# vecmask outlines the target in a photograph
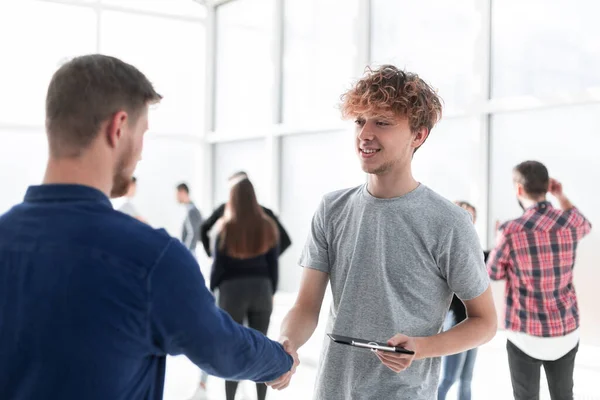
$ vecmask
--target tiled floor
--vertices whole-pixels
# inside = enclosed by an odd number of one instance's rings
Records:
[[[479,350],[475,370],[473,386],[473,400],[512,400],[511,388],[505,349],[505,340],[501,331],[494,340]],[[324,319],[319,325],[318,330],[313,339],[301,350],[300,357],[302,363],[289,388],[281,392],[270,392],[268,396],[269,400],[310,400],[316,372],[316,363],[324,331]],[[578,355],[575,376],[575,391],[577,400],[600,400],[600,348],[582,345]],[[188,400],[193,393],[198,380],[198,369],[184,357],[172,357],[168,359],[165,393],[165,400]],[[293,297],[282,295],[276,301],[277,305],[273,316],[270,336],[276,337],[281,319],[289,307]],[[208,384],[210,400],[225,400],[223,381],[211,377]],[[244,383],[238,391],[238,400],[256,400],[254,385],[250,383]],[[545,387],[545,378],[542,374],[542,400],[549,400],[550,398]],[[448,400],[455,400],[456,387],[449,393]]]

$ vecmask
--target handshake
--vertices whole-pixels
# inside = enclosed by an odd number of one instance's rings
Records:
[[[417,349],[420,353],[420,347],[424,345],[419,342],[419,338],[414,338],[401,334],[397,334],[386,343],[391,346],[396,346],[411,350],[411,353],[393,353],[382,351],[373,351],[382,364],[394,372],[399,373],[409,368],[416,357]],[[283,336],[278,340],[284,349],[293,359],[293,364],[291,370],[281,376],[272,382],[265,383],[270,387],[276,390],[282,390],[288,387],[292,377],[295,373],[297,366],[300,364],[296,348],[291,343],[288,337]]]
[[[300,363],[298,356],[297,351],[292,345],[287,337],[282,337],[278,340],[284,349],[293,359],[293,364],[291,370],[281,376],[275,380],[265,384],[273,389],[278,390],[282,390],[288,387],[290,383],[292,377],[295,373],[297,368]]]

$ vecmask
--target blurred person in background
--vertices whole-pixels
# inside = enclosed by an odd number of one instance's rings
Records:
[[[273,308],[273,295],[277,289],[278,279],[278,234],[277,225],[259,206],[252,183],[247,179],[242,179],[231,187],[229,200],[223,217],[217,221],[218,236],[215,243],[213,267],[210,280],[211,291],[218,290],[218,304],[224,311],[228,312],[235,321],[241,324],[247,319],[248,326],[266,335],[267,333]],[[226,381],[226,400],[234,400],[239,382]],[[264,400],[266,396],[267,386],[263,384],[257,384],[258,400]]]
[[[33,400],[51,398],[66,400],[158,400],[163,398],[166,356],[183,354],[198,366],[214,375],[230,379],[245,379],[261,382],[272,380],[295,368],[294,358],[285,352],[281,345],[252,330],[239,325],[215,305],[214,298],[205,285],[197,261],[183,245],[162,229],[154,229],[114,209],[109,198],[121,197],[126,193],[141,155],[145,133],[148,129],[148,108],[162,99],[148,79],[136,68],[113,57],[95,54],[75,58],[61,66],[51,79],[46,96],[46,128],[49,156],[43,184],[29,187],[22,202],[0,217],[0,397],[6,399]]]
[[[562,184],[549,176],[548,169],[539,161],[526,161],[513,168],[513,183],[519,205],[523,211],[523,215],[517,219],[501,224],[497,233],[496,245],[490,254],[487,264],[491,280],[506,280],[506,306],[505,323],[507,334],[507,352],[515,400],[539,399],[540,389],[540,369],[544,367],[552,400],[573,400],[573,375],[576,355],[579,347],[579,332],[580,324],[578,302],[573,280],[573,272],[578,243],[591,231],[591,224],[564,194]],[[547,193],[553,194],[562,209],[555,209],[547,199]]]
[[[191,199],[189,186],[185,183],[179,183],[176,188],[176,198],[178,203],[184,205],[186,208],[186,216],[182,228],[181,241],[190,252],[196,257],[196,249],[199,236],[200,227],[202,224],[202,217],[200,212]],[[190,400],[207,400],[207,389],[208,375],[205,371],[201,370],[200,375],[200,379],[198,387],[196,391],[193,395]]]
[[[125,203],[118,210],[126,214],[143,222],[147,221],[142,217],[137,209],[133,203],[133,199],[136,195],[137,191],[137,181],[136,177],[131,177],[131,179],[127,192],[125,196]]]
[[[191,199],[189,186],[185,183],[180,183],[176,189],[176,193],[177,201],[186,207],[186,217],[183,224],[181,240],[187,249],[195,255],[195,251],[199,237],[200,226],[202,225],[202,217],[200,212]]]
[[[299,262],[304,269],[296,302],[282,322],[280,343],[293,354],[310,339],[316,328],[326,288],[330,282],[333,298],[326,332],[373,341],[386,341],[389,346],[404,347],[415,354],[365,351],[325,340],[320,361],[314,396],[316,400],[376,399],[431,400],[437,393],[441,356],[463,352],[487,342],[495,335],[497,322],[492,294],[479,239],[468,213],[413,178],[412,162],[415,152],[422,146],[441,117],[442,103],[435,90],[416,74],[387,65],[370,70],[343,96],[342,115],[355,120],[355,151],[368,178],[365,185],[325,194],[313,218],[310,232]],[[464,322],[445,332],[440,333],[454,293],[465,303],[468,317]],[[278,389],[287,387],[292,375],[287,374],[269,384]]]
[[[452,355],[442,357],[442,374],[438,391],[438,400],[445,400],[448,392],[455,382],[459,380],[458,400],[471,400],[471,384],[473,376],[473,372],[477,354],[477,347],[467,351]],[[444,324],[444,330],[446,331],[458,324],[463,322],[468,317],[464,303],[454,294],[448,315]],[[464,209],[470,214],[474,225],[477,219],[477,212],[475,207],[471,204],[465,201],[456,201],[455,204]],[[484,251],[484,261],[490,252]]]
[[[203,245],[207,255],[212,258],[211,245],[211,241],[209,235],[209,233],[217,221],[222,218],[225,212],[225,203],[216,208],[208,219],[202,224],[200,234]],[[272,210],[262,206],[261,208],[265,214],[273,220],[277,226],[279,238],[279,255],[281,255],[285,250],[289,248],[291,244],[291,240],[288,234]],[[229,186],[230,188],[242,180],[249,179],[247,173],[242,171],[239,171],[230,176],[228,180]]]

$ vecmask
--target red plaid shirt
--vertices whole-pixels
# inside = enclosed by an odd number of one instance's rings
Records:
[[[487,264],[491,279],[496,280],[506,279],[506,329],[540,337],[554,337],[566,335],[579,327],[579,314],[576,294],[573,282],[573,270],[578,242],[590,232],[591,224],[576,208],[564,212],[554,208],[549,202],[544,201],[526,210],[522,217],[504,224],[500,228],[495,249],[490,253]]]

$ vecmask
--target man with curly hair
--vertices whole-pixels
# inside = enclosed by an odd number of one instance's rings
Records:
[[[293,355],[314,334],[327,284],[331,283],[333,298],[327,329],[328,333],[376,341],[385,341],[391,346],[402,347],[414,351],[412,355],[379,351],[374,353],[326,340],[322,351],[314,398],[322,400],[375,399],[433,400],[436,396],[441,356],[459,353],[483,344],[492,338],[496,331],[496,314],[481,247],[469,213],[441,196],[413,178],[411,164],[415,151],[422,146],[441,116],[442,104],[436,92],[416,74],[387,65],[367,72],[343,97],[342,112],[344,117],[355,119],[356,131],[355,148],[363,170],[368,174],[367,183],[358,187],[334,192],[324,196],[313,218],[311,230],[299,263],[304,269],[297,301],[282,323],[280,342]],[[446,332],[441,332],[445,316],[454,293],[465,303],[467,319]],[[290,372],[271,384],[275,388],[287,387],[292,377]]]

